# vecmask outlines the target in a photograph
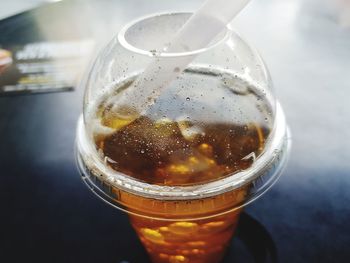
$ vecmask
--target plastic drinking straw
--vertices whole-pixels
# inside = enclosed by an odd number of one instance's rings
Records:
[[[247,4],[251,0],[207,0],[188,20],[170,42],[167,47],[163,48],[164,53],[160,56],[155,55],[155,59],[133,83],[131,86],[116,97],[110,98],[114,104],[112,109],[113,115],[120,119],[129,120],[128,123],[137,118],[151,106],[162,92],[186,67],[195,58],[195,54],[183,56],[166,57],[166,53],[178,53],[192,51],[205,48]]]

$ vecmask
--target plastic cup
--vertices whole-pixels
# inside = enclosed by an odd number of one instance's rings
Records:
[[[154,52],[154,48],[166,45],[166,41],[181,28],[191,14],[187,13],[166,13],[148,16],[132,22],[124,27],[99,55],[82,84],[85,89],[84,112],[78,123],[76,144],[78,165],[84,181],[100,198],[117,208],[129,214],[131,222],[153,263],[173,263],[177,262],[206,263],[220,262],[233,235],[242,208],[262,195],[278,178],[286,161],[290,145],[289,134],[283,111],[272,90],[272,83],[267,69],[258,53],[230,28],[219,34],[207,48],[182,52]],[[190,57],[195,58],[186,68],[157,98],[148,109],[135,119],[133,100],[126,106],[123,118],[113,112],[119,97],[130,88],[133,81],[144,72],[148,65],[156,60],[172,60]],[[155,70],[154,75],[163,74],[164,70]],[[144,80],[153,83],[151,78]]]

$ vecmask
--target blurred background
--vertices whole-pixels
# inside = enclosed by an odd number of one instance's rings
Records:
[[[247,207],[245,221],[240,224],[241,235],[234,242],[224,262],[349,262],[350,254],[350,190],[350,0],[253,0],[233,22],[234,28],[252,45],[258,49],[270,70],[277,96],[282,104],[293,135],[293,147],[288,165],[283,175],[274,187],[258,201]],[[83,89],[77,88],[66,92],[23,95],[1,95],[0,100],[0,262],[148,262],[144,251],[128,223],[125,215],[97,199],[82,182],[75,166],[74,153],[74,142],[76,122],[82,109]],[[126,22],[143,15],[160,11],[179,10],[193,11],[204,2],[199,0],[100,0],[74,0],[52,1],[26,0],[0,1],[0,33],[0,48],[29,40],[33,37],[50,40],[83,38],[95,42],[88,59],[92,59]],[[22,15],[12,16],[25,11]]]

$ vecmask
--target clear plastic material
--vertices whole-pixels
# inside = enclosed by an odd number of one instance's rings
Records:
[[[230,28],[226,28],[204,49],[196,50],[164,52],[162,48],[190,17],[190,13],[169,13],[154,15],[137,20],[124,27],[99,55],[81,86],[86,89],[83,115],[78,122],[76,146],[77,161],[84,180],[91,189],[105,201],[129,214],[131,222],[154,263],[211,263],[220,262],[237,225],[241,208],[261,195],[277,180],[286,161],[290,144],[290,139],[283,111],[273,92],[270,76],[260,56],[238,35]],[[169,79],[168,75],[181,70],[172,66],[182,61],[191,61],[174,80],[159,88],[159,79]],[[141,83],[136,92],[133,88]],[[151,74],[142,74],[147,69]],[[140,107],[140,100],[146,103]]]
[[[167,43],[163,43],[163,47],[159,46],[161,52],[163,51],[177,53],[206,48],[219,33],[225,29],[227,24],[239,13],[250,0],[243,0],[228,2],[224,0],[207,0],[182,26],[173,36],[168,36]],[[130,101],[133,101],[134,120],[144,113],[145,113],[167,86],[185,70],[188,65],[194,58],[195,55],[178,56],[174,56],[173,59],[168,59],[158,55],[158,59],[149,64],[145,70],[133,81],[128,89],[118,96],[118,103],[114,102],[113,111],[115,115],[124,116],[124,110],[125,106],[130,107]],[[131,34],[127,34],[134,29],[131,27],[121,31],[119,40],[127,46],[129,42],[133,42],[135,36],[138,37],[145,33]],[[154,24],[152,25],[147,25],[146,29],[154,29]],[[204,25],[206,30],[197,30]],[[141,42],[137,40],[136,46]]]
[[[176,53],[159,52],[156,48],[163,47],[171,36],[178,31],[189,17],[189,13],[168,13],[150,16],[133,22],[122,29],[120,33],[108,44],[98,57],[82,85],[86,89],[83,118],[79,120],[77,132],[77,156],[84,180],[106,201],[123,210],[146,217],[158,217],[162,219],[168,212],[165,206],[154,213],[146,214],[138,202],[127,202],[120,196],[127,195],[152,200],[172,201],[191,200],[195,202],[204,198],[211,198],[240,189],[245,188],[244,198],[231,203],[226,207],[207,213],[192,211],[192,214],[175,215],[174,219],[181,217],[188,219],[204,218],[234,210],[250,202],[263,193],[277,178],[285,162],[290,141],[282,108],[275,99],[269,74],[261,57],[239,35],[229,28],[225,30],[205,49]],[[142,114],[144,118],[137,123],[127,115],[132,115],[133,101],[129,105],[125,105],[125,119],[114,119],[113,109],[118,105],[118,98],[129,88],[131,83],[155,60],[164,59],[171,60],[191,56],[193,60],[182,74],[174,80]],[[199,148],[208,145],[215,152],[209,157]],[[150,172],[143,175],[133,166],[143,167]],[[179,150],[191,152],[179,156]],[[122,143],[113,145],[114,141],[119,139]],[[211,167],[202,162],[213,163]],[[190,160],[200,164],[189,164]],[[152,83],[152,78],[144,81]],[[167,220],[172,220],[171,216],[166,216]],[[173,146],[180,142],[181,147]],[[153,164],[148,166],[144,162]]]

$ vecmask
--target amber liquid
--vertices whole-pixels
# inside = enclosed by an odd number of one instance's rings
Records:
[[[151,184],[171,186],[187,186],[219,180],[248,168],[264,148],[265,142],[270,130],[256,123],[238,124],[218,121],[207,123],[193,121],[191,118],[182,118],[184,114],[173,112],[171,118],[166,117],[142,116],[130,122],[116,118],[108,106],[102,103],[97,113],[102,125],[115,129],[114,133],[106,134],[95,134],[96,147],[106,164],[115,170],[141,181]],[[118,202],[130,212],[130,220],[140,239],[154,263],[213,263],[221,261],[236,227],[240,210],[229,210],[241,203],[246,197],[249,186],[244,187],[215,196],[173,201],[147,198],[141,195],[132,194],[116,188],[112,189]],[[144,215],[144,217],[133,214],[135,213]]]

